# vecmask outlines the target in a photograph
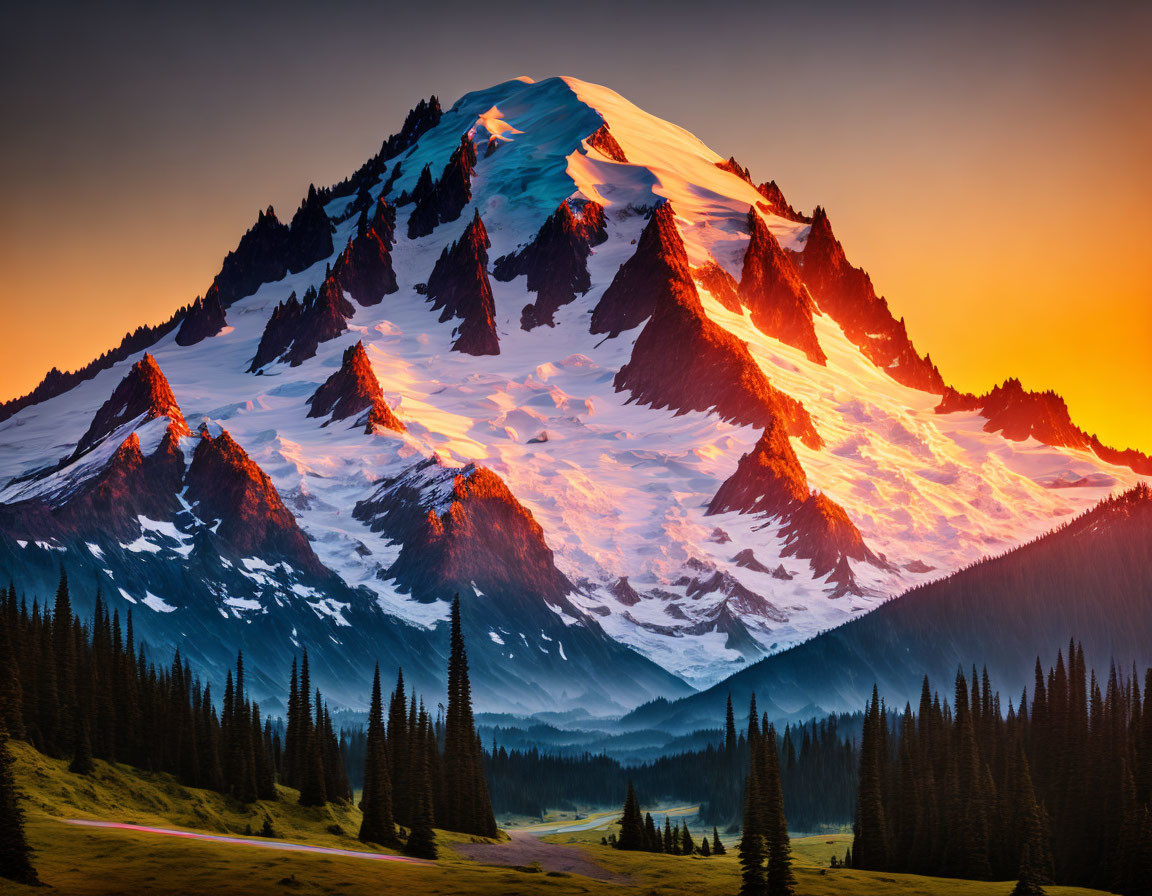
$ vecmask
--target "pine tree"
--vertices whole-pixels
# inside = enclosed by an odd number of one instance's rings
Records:
[[[701,855],[704,857],[711,857],[711,851],[709,839],[705,834],[701,839],[699,850]]]
[[[764,735],[763,777],[759,783],[763,831],[768,861],[766,885],[768,896],[792,896],[795,889],[795,881],[791,868],[790,840],[787,830],[774,727],[769,723]]]
[[[308,741],[304,751],[301,786],[299,800],[301,806],[324,806],[326,799],[323,746],[323,732],[317,727],[313,726],[308,734]]]
[[[666,815],[664,832],[663,833],[663,852],[669,854],[674,854],[673,847],[673,835],[669,817]]]
[[[443,765],[443,782],[444,804],[436,809],[443,816],[442,825],[448,829],[490,837],[498,835],[486,786],[482,747],[476,734],[472,708],[467,656],[462,629],[459,595],[454,598],[451,613],[450,655],[448,675],[448,698]]]
[[[767,896],[767,883],[765,871],[766,852],[764,838],[760,829],[761,815],[761,798],[758,780],[758,770],[753,762],[746,780],[742,832],[739,848],[741,871],[741,883],[740,896]]]
[[[622,814],[621,829],[617,842],[618,848],[624,850],[641,850],[645,849],[644,834],[644,822],[639,804],[631,781],[629,781]]]
[[[375,670],[368,724],[363,789],[361,805],[363,816],[359,836],[360,841],[389,845],[397,839],[393,818],[391,796],[391,778],[388,760],[388,745],[385,740],[379,667],[378,663]]]
[[[882,742],[885,723],[881,715],[880,702],[877,688],[874,684],[871,700],[866,708],[860,758],[859,788],[853,840],[855,867],[871,870],[883,870],[886,866],[886,846],[887,834],[883,800],[882,774],[885,760]]]
[[[1045,891],[1040,883],[1040,878],[1032,862],[1031,848],[1025,843],[1021,856],[1020,865],[1017,883],[1012,892],[1012,896],[1045,896]]]
[[[20,805],[20,794],[16,785],[12,769],[13,761],[8,745],[8,733],[0,719],[0,878],[5,878],[29,885],[39,885],[40,881],[32,862],[32,853],[25,834],[23,810]]]
[[[654,821],[650,812],[645,814],[644,829],[644,849],[651,852],[659,853],[663,852],[663,848],[662,839],[655,825]]]
[[[412,786],[412,822],[410,832],[404,848],[405,855],[433,860],[437,858],[437,850],[432,822],[433,815],[432,798],[432,783],[427,761],[427,751],[419,749],[412,749],[413,761],[410,770],[410,779]],[[432,740],[426,716],[422,714],[417,732],[420,741]]]
[[[69,766],[69,771],[75,774],[90,776],[94,770],[94,766],[91,745],[91,741],[87,719],[77,716],[74,723],[77,730],[73,757]]]
[[[716,826],[714,826],[712,840],[712,854],[718,856],[726,854],[726,848],[720,839],[718,834],[718,830]]]
[[[680,839],[681,849],[681,854],[686,855],[692,855],[695,850],[695,844],[685,820],[682,824],[682,830]]]
[[[402,824],[410,824],[411,806],[408,777],[410,745],[409,747],[409,728],[417,723],[415,718],[409,719],[406,709],[406,696],[402,668],[398,671],[396,687],[392,694],[389,707],[387,729],[389,768],[391,775],[393,810],[396,820]]]

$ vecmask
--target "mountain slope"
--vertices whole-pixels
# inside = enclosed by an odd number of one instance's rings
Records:
[[[824,219],[797,214],[773,181],[760,186],[680,127],[649,115],[606,88],[565,77],[539,82],[517,79],[469,94],[445,111],[435,99],[415,107],[399,132],[344,182],[307,195],[287,225],[267,209],[228,257],[202,299],[74,375],[53,373],[33,395],[0,409],[0,502],[21,530],[5,550],[0,576],[34,574],[45,593],[61,560],[82,567],[114,597],[146,574],[177,582],[147,550],[104,568],[85,546],[52,534],[52,517],[19,502],[91,479],[131,433],[105,436],[65,470],[50,467],[74,455],[95,415],[146,348],[163,371],[187,421],[228,435],[266,476],[332,584],[335,604],[292,597],[293,581],[267,573],[270,658],[290,650],[292,629],[313,631],[319,665],[345,669],[354,659],[348,632],[327,629],[334,612],[376,614],[423,650],[436,637],[457,577],[451,550],[428,555],[437,600],[415,592],[398,559],[425,543],[430,530],[412,526],[399,535],[352,510],[431,464],[451,480],[485,468],[538,527],[563,595],[526,573],[518,595],[588,641],[578,660],[515,698],[543,703],[578,675],[605,682],[639,652],[648,660],[633,686],[600,695],[624,707],[684,686],[659,665],[696,684],[710,684],[748,663],[876,607],[889,595],[1035,536],[1137,478],[1122,455],[989,433],[978,408],[936,414],[943,388],[935,378],[902,381],[913,348],[861,269],[850,266]],[[708,506],[776,419],[786,419],[792,451],[814,498],[785,524],[748,505]],[[526,682],[555,661],[557,630],[529,621],[483,626],[503,612],[478,584],[462,597],[492,674],[491,700],[514,676]],[[204,606],[202,623],[235,618],[221,591],[253,580],[217,565],[185,571]],[[141,425],[139,459],[128,445],[120,474],[92,494],[121,496],[132,470],[148,465],[168,425],[159,417]],[[404,429],[312,412],[345,388],[353,406],[388,407]],[[189,636],[178,615],[148,609],[150,637],[169,645]],[[638,255],[664,273],[611,290]],[[595,310],[617,300],[624,326],[599,331]],[[822,532],[851,547],[815,563]],[[759,235],[743,298],[739,292],[753,232]],[[347,352],[362,342],[355,369],[340,377]],[[504,629],[529,649],[510,649]]]
[[[1022,689],[1033,690],[1032,662],[1038,655],[1047,663],[1072,639],[1082,642],[1089,666],[1103,669],[1112,664],[1143,667],[1152,662],[1152,616],[1148,604],[1152,589],[1152,490],[1145,484],[1107,499],[1048,535],[996,558],[983,560],[950,576],[913,589],[867,615],[760,662],[701,693],[670,705],[638,710],[638,723],[682,731],[721,722],[729,693],[736,705],[745,705],[753,692],[784,715],[817,706],[826,711],[854,711],[862,708],[876,682],[890,707],[917,699],[926,674],[935,688],[946,692],[958,669],[985,665],[997,688],[1016,702]]]

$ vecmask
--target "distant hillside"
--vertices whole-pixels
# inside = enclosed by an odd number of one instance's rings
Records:
[[[948,577],[917,587],[865,616],[755,664],[706,691],[677,702],[638,708],[629,718],[639,725],[675,731],[719,724],[728,694],[740,708],[754,691],[762,707],[788,714],[862,709],[875,681],[890,706],[917,699],[923,675],[928,674],[936,688],[947,690],[958,666],[986,665],[998,691],[1016,701],[1023,687],[1031,688],[1033,659],[1042,654],[1047,662],[1073,637],[1083,642],[1087,664],[1103,671],[1111,664],[1147,666],[1152,660],[1152,489],[1144,483],[1104,501],[1058,529],[999,557],[983,560]]]

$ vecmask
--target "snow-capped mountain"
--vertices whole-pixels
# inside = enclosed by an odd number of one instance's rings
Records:
[[[618,708],[703,685],[878,605],[884,598],[1044,532],[1151,470],[1147,456],[1108,449],[1073,425],[1058,397],[1026,392],[1013,380],[983,398],[957,394],[846,255],[823,209],[801,215],[772,181],[756,185],[745,168],[605,88],[570,78],[518,79],[467,95],[445,112],[434,99],[416,106],[401,130],[344,183],[308,194],[288,225],[267,210],[242,239],[205,295],[162,326],[136,331],[115,351],[73,375],[53,371],[36,391],[0,410],[0,572],[50,585],[61,562],[124,602],[153,643],[195,640],[205,662],[217,663],[239,643],[262,654],[268,676],[305,640],[334,684],[365,673],[382,650],[433,678],[450,596],[461,593],[484,708],[535,708],[580,700]]]

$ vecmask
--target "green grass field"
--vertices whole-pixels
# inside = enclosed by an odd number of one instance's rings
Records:
[[[284,841],[367,852],[355,837],[360,815],[356,808],[307,809],[296,805],[294,792],[284,788],[282,801],[242,806],[219,795],[183,787],[169,778],[97,761],[96,775],[86,779],[67,773],[65,762],[45,758],[22,743],[12,743],[18,781],[24,793],[29,835],[42,879],[60,894],[210,894],[216,896],[275,894],[452,894],[482,896],[529,894],[643,894],[647,896],[734,896],[740,884],[734,847],[724,858],[677,857],[620,852],[599,845],[614,819],[607,814],[595,829],[546,835],[545,842],[576,846],[604,868],[627,879],[628,883],[613,883],[537,868],[515,869],[481,865],[458,856],[451,846],[473,839],[438,831],[442,858],[432,867],[410,866],[364,858],[283,852],[128,831],[76,827],[62,822],[66,818],[94,819],[231,835],[260,830],[266,816]],[[843,854],[850,838],[844,834],[794,840],[795,870],[800,894],[858,894],[864,896],[937,893],[958,896],[1008,896],[1014,884],[973,882],[828,869],[830,856]],[[43,892],[0,881],[0,894]],[[1051,887],[1053,896],[1090,893],[1094,891]]]

